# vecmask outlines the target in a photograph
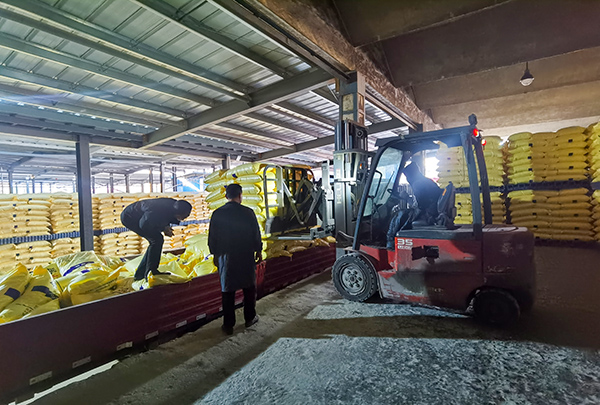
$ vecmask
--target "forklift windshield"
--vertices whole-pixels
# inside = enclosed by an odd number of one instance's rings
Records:
[[[370,186],[363,216],[370,216],[375,214],[379,208],[387,203],[397,184],[398,175],[400,167],[399,162],[403,161],[403,151],[390,147],[383,152],[378,162],[373,174],[373,180]]]

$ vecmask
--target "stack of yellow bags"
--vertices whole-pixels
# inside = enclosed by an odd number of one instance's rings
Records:
[[[246,206],[252,209],[256,215],[262,233],[264,236],[266,217],[267,219],[265,197],[263,190],[265,186],[264,179],[264,164],[256,163],[247,163],[236,167],[227,171],[221,171],[213,173],[204,180],[207,185],[206,189],[209,193],[206,198],[210,210],[213,211],[222,206],[227,202],[225,195],[225,187],[230,184],[234,183],[239,184],[242,188],[243,198],[242,205]],[[267,177],[267,192],[274,192],[276,187],[274,172],[271,170],[266,173]],[[275,195],[269,194],[269,205],[270,215],[275,215],[277,212],[277,201]]]
[[[42,195],[28,194],[30,195],[15,195],[12,204],[12,212],[3,211],[2,214],[13,216],[8,222],[10,227],[12,225],[12,232],[2,232],[3,237],[31,236],[50,235],[50,202]],[[5,199],[2,208],[8,209]]]
[[[103,234],[94,238],[95,246],[94,250],[99,254],[103,255],[116,256],[122,257],[136,255],[140,253],[140,238],[136,233],[129,231],[124,232]]]
[[[438,160],[438,171],[439,183],[441,187],[446,187],[451,181],[456,188],[469,187],[468,172],[463,149],[462,147],[447,148],[442,142],[436,156]],[[493,187],[499,187],[503,186],[505,177],[504,168],[505,160],[501,138],[497,136],[486,136],[484,139],[486,143],[483,150],[488,176],[489,185]],[[477,174],[479,179],[479,171],[476,159]]]
[[[472,209],[472,202],[470,194],[462,193],[460,194],[456,194],[456,201],[457,215],[455,219],[456,224],[473,224]],[[492,224],[500,224],[505,223],[506,209],[504,202],[504,199],[501,192],[490,192],[492,207]],[[480,199],[482,206],[481,210],[482,216],[482,221],[484,220],[483,203],[481,195]]]
[[[521,190],[509,192],[511,222],[516,225],[527,227],[539,238],[544,239],[593,241],[594,234],[592,222],[591,201],[586,188],[577,188],[575,189],[564,189],[559,191],[549,190]]]
[[[600,182],[600,123],[590,125],[586,130],[586,134],[588,135],[588,161],[590,169],[590,176],[592,182]]]
[[[120,217],[123,210],[129,205],[135,202],[139,199],[139,195],[127,194],[98,194],[93,196],[94,230],[107,230],[117,228],[123,228]],[[105,234],[95,237],[95,250],[101,254],[106,255],[118,255],[123,256],[140,253],[140,237],[132,232],[122,232],[116,233]]]
[[[46,266],[51,260],[51,252],[52,248],[49,241],[37,241],[33,242],[26,242],[15,245],[16,258],[16,262],[23,264],[29,269],[32,269],[39,265]]]
[[[73,194],[56,194],[49,197],[50,204],[50,217],[53,234],[62,233],[75,232],[79,231],[79,208],[77,195]]]
[[[61,239],[51,240],[51,256],[53,259],[62,256],[79,252],[80,250],[80,238],[59,238]]]
[[[578,181],[587,179],[587,136],[582,127],[570,127],[559,130],[555,133],[520,133],[509,136],[508,176],[510,184],[519,184],[533,182]]]
[[[591,202],[593,207],[592,210],[592,218],[594,227],[594,231],[595,235],[594,236],[597,241],[600,241],[600,190],[595,190],[592,195]]]

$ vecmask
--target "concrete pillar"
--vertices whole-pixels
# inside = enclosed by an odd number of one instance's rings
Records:
[[[154,168],[150,167],[149,172],[149,178],[150,188],[150,192],[151,194],[154,190],[153,185],[153,169]]]
[[[35,181],[35,177],[32,176],[31,181],[31,193],[35,194],[36,192]]]
[[[112,173],[110,173],[109,178],[109,191],[110,193],[114,193],[114,174]]]
[[[126,193],[130,193],[131,192],[130,189],[131,185],[130,178],[130,174],[125,174],[125,181]]]
[[[76,146],[77,174],[77,182],[79,209],[80,237],[80,247],[82,251],[91,251],[94,249],[93,228],[92,195],[92,186],[93,182],[91,174],[91,168],[89,140],[88,136],[80,136]]]

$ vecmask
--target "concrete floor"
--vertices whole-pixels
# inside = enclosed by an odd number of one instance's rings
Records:
[[[359,304],[342,300],[332,288],[329,273],[319,275],[262,299],[257,306],[262,320],[248,331],[240,324],[232,337],[222,336],[219,320],[148,352],[124,359],[107,371],[41,398],[35,404],[225,404],[236,403],[259,404],[369,404],[596,404],[600,403],[600,250],[541,247],[536,249],[539,293],[535,310],[511,330],[496,330],[481,326],[464,316],[431,309],[377,302]]]

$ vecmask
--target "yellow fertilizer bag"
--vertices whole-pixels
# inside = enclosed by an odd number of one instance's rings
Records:
[[[215,171],[214,172],[208,175],[204,178],[204,183],[212,183],[220,179],[223,174],[227,172],[227,170],[223,169]]]
[[[211,202],[208,205],[210,210],[215,210],[226,204],[228,202],[226,198],[221,198],[221,199]]]
[[[195,265],[191,274],[195,277],[201,276],[217,272],[217,267],[214,265],[212,256],[211,258],[210,256],[209,258]]]
[[[179,263],[177,258],[161,262],[158,268],[158,271],[164,273],[168,273],[171,275],[175,275],[187,279],[188,275],[182,268]]]
[[[208,233],[203,233],[192,236],[185,241],[186,250],[183,255],[186,259],[193,256],[197,256],[203,258],[209,255],[210,253],[208,246]]]
[[[26,267],[19,263],[10,271],[2,276],[0,279],[0,310],[2,310],[15,300],[19,298],[24,291],[29,281],[30,277]]]
[[[27,287],[21,296],[4,308],[0,314],[0,323],[4,323],[19,319],[31,312],[40,305],[43,305],[50,301],[55,300],[58,304],[58,292],[52,282],[52,278],[49,272],[42,267],[39,266],[34,269],[33,274]]]
[[[569,127],[563,128],[557,131],[556,134],[557,137],[570,136],[576,134],[583,134],[586,130],[587,129],[579,126],[571,126],[573,127]]]
[[[263,178],[261,175],[257,174],[253,174],[251,175],[246,175],[238,178],[237,180],[240,185],[251,184],[262,184],[263,182]]]
[[[206,198],[205,199],[207,203],[210,203],[217,200],[225,198],[225,188],[223,187],[218,189],[217,189],[208,194]]]
[[[114,291],[108,290],[104,290],[106,291],[101,291],[88,293],[84,294],[75,294],[71,295],[71,300],[73,305],[78,305],[90,302],[107,298],[116,295]]]
[[[210,183],[206,185],[206,192],[210,192],[221,189],[229,184],[233,183],[235,181],[228,179],[224,179],[216,181],[214,183]]]
[[[107,270],[107,268],[93,251],[85,251],[62,256],[57,258],[53,261],[59,269],[62,276],[65,276],[71,273],[76,272],[80,273],[86,270]]]
[[[509,136],[508,139],[511,142],[527,140],[531,139],[532,135],[532,133],[528,132],[520,132],[522,133],[517,133]]]
[[[38,306],[30,312],[27,314],[23,316],[23,319],[31,317],[36,315],[40,315],[46,313],[58,310],[60,309],[60,303],[58,299],[54,299],[42,305]]]
[[[264,166],[264,164],[258,163],[247,163],[236,167],[230,170],[228,174],[229,175],[234,178],[239,178],[245,176],[258,174]]]
[[[116,270],[111,273],[100,270],[96,270],[80,274],[78,277],[74,278],[68,286],[68,292],[72,295],[93,293],[110,289],[114,287],[119,276],[120,271]]]
[[[162,274],[158,275],[150,274],[148,276],[148,286],[153,287],[159,285],[184,283],[190,280],[186,277],[175,274]]]

